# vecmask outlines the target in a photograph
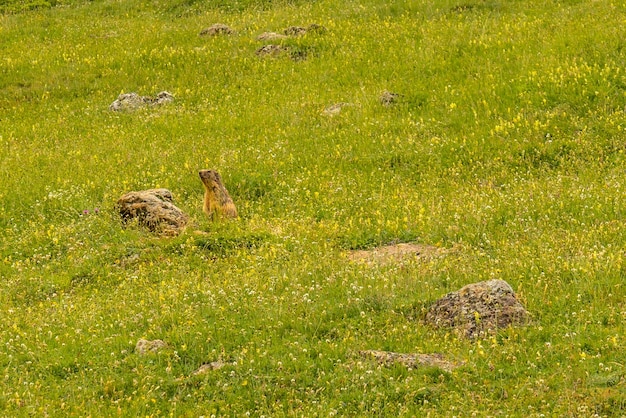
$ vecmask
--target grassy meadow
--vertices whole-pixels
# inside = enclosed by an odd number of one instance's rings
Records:
[[[290,1],[98,0],[2,1],[0,8],[0,416],[415,416],[626,417],[626,2],[622,0],[404,0]],[[496,277],[508,281],[532,316],[532,324],[472,341],[422,323],[425,311],[436,299],[467,284]],[[159,237],[136,227],[124,228],[113,206],[122,193],[158,187],[168,188],[192,221],[185,232],[174,238]],[[399,242],[417,242],[447,249],[444,257],[382,265],[351,262],[347,251]],[[198,169],[219,170],[241,216],[235,221],[211,223],[202,212],[203,191]],[[357,354],[370,349],[409,353],[438,353],[465,365],[450,372],[434,368],[384,367]],[[290,52],[273,57],[257,57],[259,34],[317,23],[326,30],[272,42],[290,47]],[[152,96],[165,89],[176,97],[172,103],[125,113],[107,109],[121,92]],[[165,340],[167,349],[143,357],[134,350],[139,338]],[[227,36],[199,36],[201,30],[215,23],[225,23],[237,32]],[[199,376],[192,375],[202,364],[220,360],[227,365]],[[378,98],[385,90],[399,94],[397,102],[385,107]],[[324,114],[324,108],[346,102],[337,115]]]

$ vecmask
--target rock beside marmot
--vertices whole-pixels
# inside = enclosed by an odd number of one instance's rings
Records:
[[[176,235],[183,230],[188,220],[188,216],[172,203],[173,199],[172,193],[169,190],[160,188],[126,193],[117,200],[116,208],[125,224],[134,220],[140,225],[147,228],[151,231],[168,235]]]

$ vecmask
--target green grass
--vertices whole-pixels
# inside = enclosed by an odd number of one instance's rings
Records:
[[[51,2],[0,2],[0,140],[0,416],[241,416],[248,412],[253,416],[626,416],[626,291],[625,284],[626,217],[626,4],[622,1],[395,1],[155,1],[76,0]],[[420,321],[430,302],[466,284],[492,278],[506,279],[533,316],[532,326],[505,330],[479,341],[460,340],[454,333],[428,328]],[[117,198],[127,191],[166,186],[193,222],[188,231],[175,238],[158,238],[136,228],[124,229],[113,208]],[[408,240],[455,249],[447,257],[376,267],[348,262],[345,251]],[[202,212],[203,189],[196,171],[216,168],[222,175],[241,215],[239,220],[211,225]],[[382,368],[356,354],[367,349],[443,354],[466,365],[449,373],[434,369]],[[323,25],[327,31],[279,42],[307,55],[305,60],[256,57],[259,33],[312,23]],[[153,95],[164,89],[175,95],[174,103],[129,113],[111,113],[107,107],[122,91]],[[155,355],[137,356],[133,347],[139,338],[163,339],[170,347]],[[217,21],[232,26],[237,34],[225,37],[199,37],[199,32]],[[190,376],[200,365],[220,359],[236,362],[202,376]],[[401,94],[398,104],[383,107],[377,98],[385,89]],[[322,114],[323,108],[339,102],[352,103],[333,118]]]

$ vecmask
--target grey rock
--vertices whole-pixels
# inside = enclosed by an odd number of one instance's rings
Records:
[[[471,338],[475,337],[510,326],[526,325],[530,319],[530,315],[517,299],[513,290],[509,284],[502,280],[490,280],[468,285],[455,292],[450,293],[438,300],[429,308],[425,317],[426,323],[438,328],[443,327],[456,329],[465,336]]]

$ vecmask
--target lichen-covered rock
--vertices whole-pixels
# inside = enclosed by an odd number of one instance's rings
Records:
[[[450,293],[435,302],[428,310],[425,318],[425,322],[436,327],[446,327],[455,328],[468,337],[475,337],[485,333],[510,326],[527,324],[529,320],[529,314],[517,299],[513,290],[509,284],[502,280],[491,280],[468,285],[455,292]]]
[[[234,30],[228,26],[220,23],[216,23],[216,24],[204,29],[200,32],[200,36],[207,36],[226,35],[234,34]]]
[[[120,197],[116,205],[117,210],[125,223],[135,220],[138,224],[147,228],[152,232],[161,233],[167,235],[176,235],[182,231],[186,225],[188,220],[188,216],[172,203],[173,199],[172,193],[166,189],[150,189],[148,190],[130,192]]]
[[[139,339],[135,347],[135,352],[141,355],[145,355],[151,353],[155,353],[162,349],[168,345],[161,339],[153,340]]]
[[[142,96],[133,92],[120,94],[116,100],[109,106],[109,110],[114,111],[132,111],[143,107],[166,104],[174,100],[174,96],[170,93],[166,91],[162,91],[155,96],[156,97]]]

